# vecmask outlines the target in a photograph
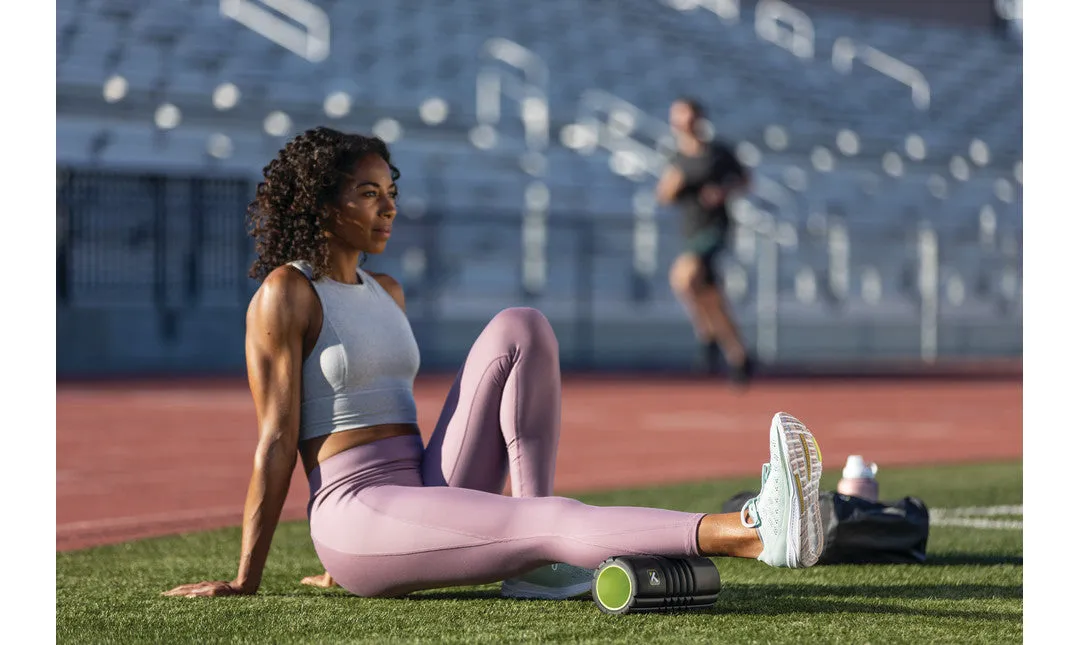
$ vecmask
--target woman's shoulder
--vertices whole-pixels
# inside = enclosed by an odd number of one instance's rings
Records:
[[[370,277],[378,283],[380,287],[388,293],[403,310],[405,309],[405,297],[403,288],[399,282],[391,276],[385,273],[367,272]]]
[[[298,269],[290,265],[282,265],[270,272],[253,295],[249,307],[249,315],[260,313],[277,317],[294,313],[306,315],[316,300],[316,294],[308,278]]]
[[[384,288],[400,288],[400,283],[394,278],[388,274],[377,272],[365,272],[371,277],[380,284]]]
[[[269,273],[263,281],[258,290],[276,294],[282,292],[292,296],[304,292],[312,292],[310,275],[306,274],[302,267],[297,267],[291,264],[286,264],[278,267]]]

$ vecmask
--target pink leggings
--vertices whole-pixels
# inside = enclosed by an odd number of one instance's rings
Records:
[[[698,555],[697,528],[704,515],[638,507],[595,507],[567,498],[551,496],[559,431],[561,386],[557,339],[544,315],[532,308],[512,308],[498,313],[475,342],[450,392],[427,449],[418,436],[390,438],[354,448],[325,460],[310,474],[310,532],[321,563],[341,586],[358,596],[395,596],[422,589],[496,582],[547,563],[562,562],[593,569],[610,556],[638,554],[681,556]],[[513,497],[501,494],[509,471]]]

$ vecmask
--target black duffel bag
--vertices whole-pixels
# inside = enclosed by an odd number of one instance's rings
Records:
[[[925,562],[930,521],[928,509],[921,499],[909,496],[897,501],[874,502],[829,491],[821,491],[820,504],[826,545],[817,564],[919,564]],[[758,493],[742,491],[723,504],[723,513],[740,512],[745,502]]]

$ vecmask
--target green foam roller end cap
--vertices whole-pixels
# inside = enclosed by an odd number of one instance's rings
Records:
[[[619,611],[630,602],[632,587],[629,575],[620,566],[608,566],[599,573],[596,583],[596,592],[597,598],[604,607],[611,611]]]

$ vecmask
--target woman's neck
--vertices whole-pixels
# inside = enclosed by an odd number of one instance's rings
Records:
[[[359,282],[357,271],[359,262],[360,252],[350,249],[342,249],[331,240],[330,245],[330,254],[327,277],[334,281],[349,284],[355,284]]]

